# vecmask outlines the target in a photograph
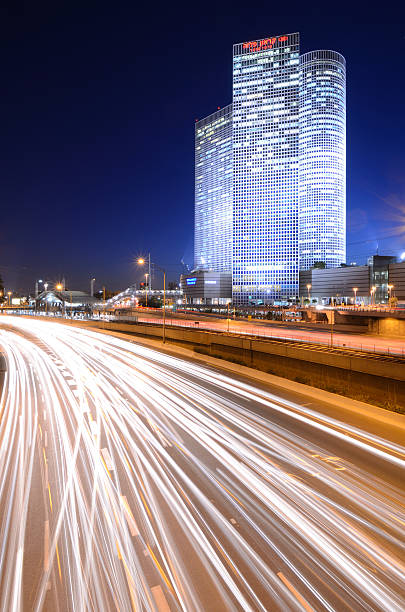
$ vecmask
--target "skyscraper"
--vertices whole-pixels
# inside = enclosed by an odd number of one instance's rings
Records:
[[[327,268],[336,267],[345,262],[346,252],[346,167],[346,78],[345,59],[338,52],[322,50],[306,53],[300,57],[299,126],[299,264],[301,270],[308,270],[317,261],[325,262]]]
[[[309,269],[316,261],[324,261],[327,267],[334,267],[345,261],[345,61],[341,55],[333,51],[313,51],[300,57],[299,34],[294,33],[233,45],[233,104],[196,124],[196,173],[195,268],[233,272],[233,301],[242,305],[283,301],[299,295],[299,269]]]
[[[232,212],[233,188],[232,144],[232,106],[229,105],[195,124],[195,230],[194,253],[194,268],[212,270],[216,272],[231,271],[232,267]]]
[[[233,293],[235,301],[246,304],[254,302],[286,298],[298,294],[298,129],[299,113],[298,103],[299,81],[299,33],[234,45],[233,68],[233,140],[234,162],[233,237]]]

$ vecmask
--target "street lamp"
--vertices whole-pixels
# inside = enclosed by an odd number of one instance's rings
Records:
[[[371,295],[371,305],[375,304],[375,298],[376,286],[373,286],[371,289],[370,293]]]
[[[8,305],[11,306],[11,299],[12,291],[8,291],[7,293],[8,297]]]
[[[394,287],[394,285],[390,284],[388,285],[389,297],[389,305],[391,302],[391,294],[392,290]]]
[[[353,287],[354,297],[354,306],[358,305],[357,304],[357,295],[358,287]]]
[[[165,329],[166,325],[166,302],[165,298],[166,292],[166,273],[164,269],[154,264],[162,273],[163,271],[163,343],[165,343],[166,331]],[[145,259],[143,258],[138,258],[137,262],[139,266],[140,265],[144,265],[145,263]],[[148,258],[149,268],[149,275],[150,273],[150,268],[151,264],[150,259],[150,253]],[[150,280],[150,275],[149,278]]]
[[[148,255],[147,259],[148,267],[148,272],[149,286],[149,290],[151,290],[152,289],[151,284],[152,277],[151,276],[151,257],[149,252]],[[139,257],[141,258],[138,258],[137,262],[139,265],[143,265],[145,262],[145,258],[143,257]]]
[[[148,284],[149,274],[147,273],[144,274],[146,282],[145,289],[146,287],[146,308],[148,305]]]
[[[310,304],[310,290],[312,286],[311,284],[307,284],[306,286],[308,291],[308,298]]]

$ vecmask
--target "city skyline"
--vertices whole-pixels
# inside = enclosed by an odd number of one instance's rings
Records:
[[[93,274],[100,283],[119,289],[141,279],[132,261],[141,253],[152,251],[155,262],[169,261],[175,279],[182,270],[180,259],[192,262],[193,206],[193,132],[191,124],[228,103],[231,80],[228,60],[234,40],[253,40],[270,32],[301,31],[302,54],[314,48],[334,48],[348,60],[351,91],[348,100],[348,261],[363,263],[371,252],[399,255],[405,250],[403,236],[399,233],[403,220],[404,183],[402,169],[404,162],[400,136],[404,121],[401,109],[401,60],[405,44],[399,12],[382,15],[352,9],[349,24],[344,13],[311,16],[301,9],[286,12],[259,8],[250,14],[238,3],[232,16],[218,12],[215,29],[204,11],[200,14],[197,44],[188,25],[194,20],[191,14],[181,19],[164,13],[154,16],[156,29],[161,32],[160,44],[152,43],[144,26],[152,15],[144,11],[133,21],[130,7],[123,7],[113,15],[101,5],[96,15],[85,6],[79,16],[73,8],[67,13],[44,9],[7,12],[3,42],[5,60],[3,105],[6,121],[4,125],[1,199],[3,216],[0,231],[0,272],[7,286],[15,290],[33,288],[36,278],[68,278],[72,286],[85,287]],[[385,62],[379,49],[390,47],[390,62]],[[390,92],[383,109],[379,92]],[[177,67],[172,74],[164,68],[169,64]]]
[[[300,55],[300,33],[274,35],[233,45],[233,79],[232,104],[196,123],[195,136],[195,269],[233,273],[233,301],[242,304],[283,300],[299,295],[299,272],[310,268],[319,261],[329,268],[335,268],[346,262],[346,62],[342,55],[332,50],[318,50]]]

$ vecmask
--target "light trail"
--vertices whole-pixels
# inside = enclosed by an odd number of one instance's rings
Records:
[[[0,347],[6,362],[0,408],[0,610],[143,610],[147,611],[204,610],[370,610],[401,611],[405,610],[405,477],[405,447],[201,365],[179,359],[120,338],[52,322],[4,316],[0,330]]]

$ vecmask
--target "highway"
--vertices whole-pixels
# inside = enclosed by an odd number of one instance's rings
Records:
[[[246,379],[118,337],[50,321],[6,316],[0,319],[0,354],[6,370],[2,381],[0,439],[0,611],[26,611],[214,611],[403,611],[405,607],[405,423],[398,415],[398,428],[374,424],[372,417],[356,424],[343,420],[341,411],[313,400],[255,384]]]

